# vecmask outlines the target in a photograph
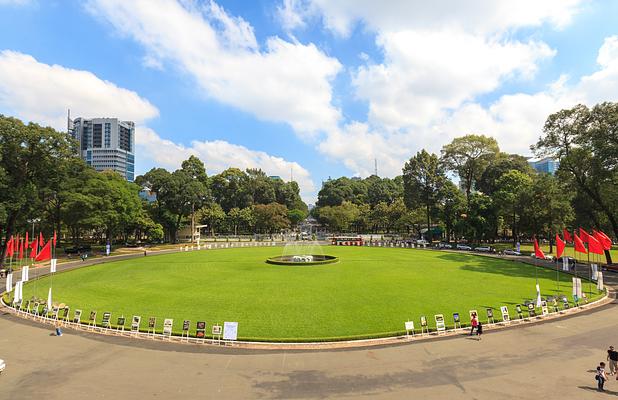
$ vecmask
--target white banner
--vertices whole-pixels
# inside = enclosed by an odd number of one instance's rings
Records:
[[[581,278],[577,278],[577,295],[580,300],[583,296],[582,295],[582,283]]]
[[[21,281],[25,282],[28,281],[29,281],[29,266],[27,265],[25,266],[23,266],[22,270]]]
[[[541,297],[540,288],[539,284],[536,284],[537,298],[536,303],[536,307],[541,307],[541,301],[542,303]]]
[[[572,277],[572,294],[573,296],[577,296],[578,294],[577,283],[577,279],[576,277]]]
[[[57,259],[51,259],[50,269],[50,273],[55,273],[57,269]]]
[[[52,289],[50,286],[48,293],[47,303],[47,307],[50,311],[52,308]]]
[[[6,279],[6,292],[11,292],[13,288],[12,287],[12,281],[13,275],[12,273],[8,273]]]
[[[597,288],[599,291],[603,291],[604,290],[603,273],[599,271],[598,274],[597,284]]]
[[[22,297],[22,291],[23,281],[18,281],[15,286],[14,299],[14,303],[21,301]]]
[[[567,257],[563,257],[562,260],[562,267],[563,271],[569,271],[569,259]]]
[[[592,280],[596,281],[597,280],[598,272],[598,265],[596,264],[591,264],[592,274]]]
[[[238,322],[224,322],[224,326],[223,339],[226,340],[237,340],[238,326]]]

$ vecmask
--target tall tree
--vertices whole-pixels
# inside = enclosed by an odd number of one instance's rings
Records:
[[[450,143],[442,147],[441,155],[442,160],[447,169],[457,173],[465,192],[468,205],[470,204],[470,194],[475,185],[480,179],[486,168],[490,163],[499,153],[499,147],[497,142],[494,138],[481,135],[470,134],[465,136],[456,138]]]
[[[441,191],[446,181],[446,177],[443,168],[437,155],[422,150],[419,152],[406,163],[403,169],[404,195],[405,204],[410,209],[421,207],[425,207],[427,222],[427,230],[428,240],[432,240],[431,233],[431,218],[437,208]]]
[[[0,223],[0,232],[4,233],[5,240],[0,249],[0,265],[4,263],[5,245],[11,235],[15,233],[16,223],[37,213],[42,209],[42,199],[40,194],[47,192],[50,180],[59,173],[58,166],[63,161],[76,157],[75,142],[65,133],[58,132],[51,128],[45,128],[33,123],[24,125],[20,120],[0,115],[0,172],[1,183],[5,190],[0,190],[0,202],[4,218]]]
[[[523,214],[530,211],[526,207],[526,203],[529,194],[532,188],[532,178],[528,175],[517,170],[510,170],[502,175],[496,182],[495,186],[495,190],[493,194],[494,203],[497,207],[504,215],[506,219],[510,221],[513,242],[516,243],[519,235],[519,227],[518,223]]]
[[[532,148],[537,155],[554,157],[560,161],[559,176],[570,180],[574,186],[591,200],[599,211],[604,214],[615,236],[618,237],[618,191],[616,187],[618,176],[615,153],[616,145],[616,133],[618,129],[618,105],[610,103],[604,103],[594,107],[592,111],[582,104],[569,109],[562,110],[549,116],[543,130],[544,134]]]

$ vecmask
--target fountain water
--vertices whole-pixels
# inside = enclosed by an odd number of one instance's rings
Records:
[[[284,247],[281,256],[269,258],[267,262],[272,264],[283,265],[315,265],[335,262],[338,260],[336,257],[325,255],[322,246],[316,241],[295,241],[293,242],[288,242]]]

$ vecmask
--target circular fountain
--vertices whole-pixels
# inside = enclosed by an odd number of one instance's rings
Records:
[[[266,261],[267,263],[277,265],[307,266],[314,265],[319,265],[333,263],[338,261],[337,257],[324,254],[322,247],[317,241],[313,241],[309,242],[305,241],[295,241],[286,244],[283,249],[282,255],[269,258]]]

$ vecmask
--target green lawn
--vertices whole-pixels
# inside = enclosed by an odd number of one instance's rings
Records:
[[[174,332],[180,332],[183,318],[191,320],[191,335],[198,320],[207,322],[207,333],[213,324],[228,321],[239,321],[239,338],[250,340],[316,340],[381,336],[402,333],[405,320],[413,320],[418,328],[420,315],[426,315],[431,327],[435,327],[433,314],[444,313],[447,325],[452,325],[452,312],[459,312],[464,323],[468,322],[468,310],[478,309],[484,322],[486,307],[494,307],[496,317],[500,316],[499,307],[506,304],[514,317],[514,305],[535,297],[535,268],[529,265],[477,256],[434,251],[390,248],[326,247],[323,252],[339,257],[339,263],[320,266],[278,266],[265,263],[266,258],[281,254],[281,248],[263,248],[211,250],[155,256],[108,263],[57,274],[53,278],[54,302],[65,303],[71,307],[71,318],[76,307],[83,310],[82,321],[87,320],[90,310],[96,310],[98,323],[105,311],[111,311],[113,324],[118,316],[125,315],[128,326],[132,315],[142,315],[142,328],[146,327],[148,317],[157,316],[157,329],[161,331],[164,318],[174,318]],[[558,292],[556,285],[556,271],[538,268],[542,296],[571,293],[571,276],[560,274],[561,284]],[[50,277],[28,283],[24,288],[24,299],[34,295],[46,299]]]

